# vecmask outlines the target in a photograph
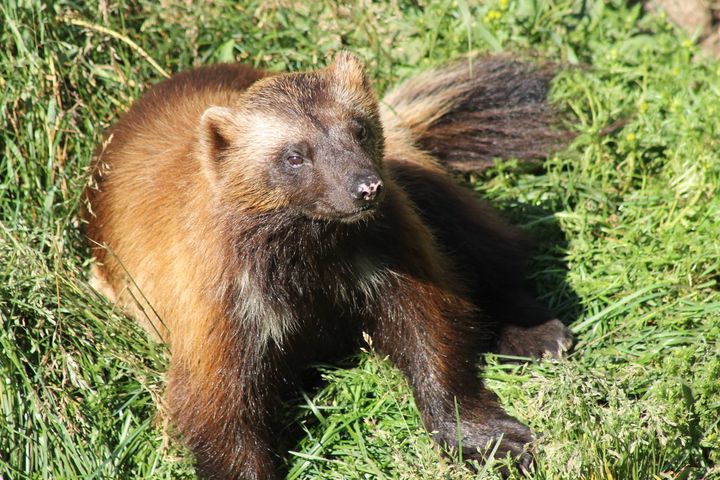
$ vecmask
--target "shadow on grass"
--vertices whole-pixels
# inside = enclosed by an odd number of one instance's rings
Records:
[[[568,241],[555,216],[558,210],[553,210],[550,204],[536,205],[514,202],[499,203],[493,202],[493,206],[500,209],[513,225],[519,226],[528,233],[533,243],[527,268],[527,278],[529,286],[534,292],[537,298],[551,310],[568,327],[579,318],[582,312],[581,300],[567,281],[568,267],[566,260]]]

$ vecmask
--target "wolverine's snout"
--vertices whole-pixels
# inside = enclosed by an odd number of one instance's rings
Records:
[[[367,174],[356,177],[353,190],[351,194],[354,199],[360,204],[364,206],[369,206],[377,202],[382,198],[383,190],[383,181],[375,174]]]

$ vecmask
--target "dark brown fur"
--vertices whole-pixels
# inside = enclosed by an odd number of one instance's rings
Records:
[[[316,72],[272,76],[237,64],[207,67],[183,73],[151,89],[113,128],[97,156],[85,214],[96,260],[95,285],[172,346],[168,399],[172,418],[208,478],[275,479],[272,417],[280,391],[295,380],[301,366],[313,360],[337,358],[355,349],[364,330],[407,376],[426,426],[444,446],[457,447],[457,404],[465,458],[481,458],[487,447],[503,435],[497,454],[521,456],[532,439],[529,429],[507,415],[478,378],[478,354],[496,348],[511,354],[559,353],[569,342],[569,333],[524,288],[525,239],[465,190],[451,181],[436,158],[457,166],[466,154],[472,165],[490,155],[535,156],[553,144],[550,109],[544,103],[549,73],[503,58],[474,62],[473,69],[482,82],[455,65],[430,84],[413,80],[386,98],[390,108],[379,109],[358,60],[341,53],[329,68]],[[358,197],[355,193],[366,177],[377,180],[377,198]],[[530,108],[537,116],[530,125],[516,116]],[[493,145],[493,136],[500,138],[497,149],[476,150],[479,145]],[[475,127],[477,119],[492,120],[499,126]],[[521,155],[516,138],[526,135]]]

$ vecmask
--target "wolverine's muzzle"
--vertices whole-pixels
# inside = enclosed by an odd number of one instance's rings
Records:
[[[366,174],[364,175],[359,175],[355,180],[353,189],[351,194],[356,204],[362,208],[367,208],[377,203],[381,200],[384,193],[383,183],[377,174]]]

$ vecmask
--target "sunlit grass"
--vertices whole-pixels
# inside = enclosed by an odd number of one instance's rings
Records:
[[[720,413],[720,198],[720,63],[702,57],[691,42],[662,19],[643,16],[640,6],[626,7],[623,2],[510,0],[485,3],[440,1],[418,6],[415,2],[344,4],[324,1],[299,3],[296,9],[258,2],[131,2],[2,2],[0,14],[0,320],[0,478],[193,478],[190,455],[167,435],[162,396],[167,353],[87,285],[88,254],[76,218],[89,160],[103,130],[150,84],[173,72],[198,64],[237,60],[264,68],[300,70],[324,65],[332,52],[345,47],[362,56],[380,91],[402,78],[473,49],[531,54],[567,66],[554,85],[554,100],[578,135],[572,146],[548,160],[543,174],[524,173],[510,162],[471,180],[471,187],[540,239],[531,271],[540,295],[572,326],[580,342],[567,361],[508,365],[491,357],[483,374],[511,412],[538,432],[536,478],[639,479],[719,478]],[[305,431],[285,461],[289,478],[473,478],[476,474],[440,454],[424,431],[403,378],[383,360],[364,353],[355,369],[319,367],[328,383],[320,392],[309,392],[288,410],[287,429]],[[492,468],[480,467],[479,478],[495,478]]]

